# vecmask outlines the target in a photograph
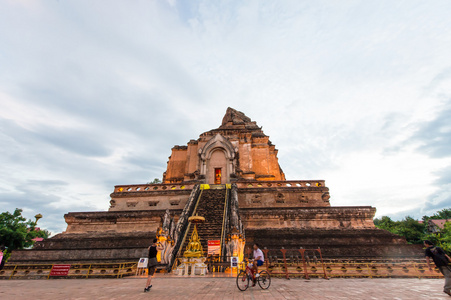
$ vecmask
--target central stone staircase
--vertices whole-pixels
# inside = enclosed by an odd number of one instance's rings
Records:
[[[207,256],[208,240],[221,240],[221,236],[223,223],[225,202],[226,198],[227,190],[225,189],[207,189],[202,192],[196,209],[193,215],[201,216],[205,218],[205,222],[197,225],[198,236],[199,236],[205,255]],[[183,256],[183,252],[185,251],[194,228],[194,224],[191,224],[180,252],[179,251],[179,256]]]

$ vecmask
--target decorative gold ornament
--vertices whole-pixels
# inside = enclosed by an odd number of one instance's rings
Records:
[[[41,219],[43,216],[41,214],[37,214],[36,216],[35,214],[35,219],[36,219],[35,223],[37,223],[39,219]]]
[[[188,221],[195,224],[200,223],[201,223],[205,222],[205,218],[200,216],[192,216],[188,218]]]

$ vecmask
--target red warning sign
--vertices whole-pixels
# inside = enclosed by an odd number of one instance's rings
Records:
[[[67,276],[69,272],[71,265],[69,264],[67,265],[53,265],[52,270],[51,268],[50,276]]]
[[[220,240],[209,240],[208,243],[208,255],[213,255],[220,254]]]

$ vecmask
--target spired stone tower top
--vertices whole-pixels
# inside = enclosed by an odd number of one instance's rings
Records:
[[[199,139],[188,142],[187,146],[173,146],[167,169],[163,176],[164,183],[198,182],[210,184],[226,184],[234,181],[253,180],[265,181],[270,180],[285,180],[285,176],[278,163],[277,150],[259,126],[242,112],[229,107],[224,116],[220,127],[201,134]]]
[[[213,132],[222,131],[227,135],[230,135],[230,131],[251,132],[253,133],[253,136],[267,136],[263,132],[261,128],[257,124],[255,121],[253,121],[242,112],[236,110],[232,108],[228,107],[226,113],[223,118],[221,126],[217,129],[210,131]],[[223,131],[229,131],[226,133]]]
[[[250,118],[248,117],[243,113],[232,108],[228,107],[226,113],[223,118],[221,127],[220,128],[226,127],[228,125],[245,125],[252,122]]]

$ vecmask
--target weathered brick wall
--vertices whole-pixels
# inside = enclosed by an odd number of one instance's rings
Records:
[[[293,188],[263,187],[261,188],[239,188],[238,193],[239,204],[240,208],[259,208],[298,207],[329,207],[330,205],[329,199],[323,201],[322,196],[329,188]]]
[[[63,233],[92,233],[92,235],[110,232],[117,233],[150,232],[155,232],[160,224],[161,218],[165,212],[164,210],[156,210],[154,211],[132,211],[110,212],[98,212],[76,213],[69,213],[65,215],[65,220],[68,225],[66,231]],[[180,215],[181,210],[175,210],[174,214]]]
[[[254,242],[259,243],[262,248],[275,249],[298,249],[301,247],[305,249],[314,249],[321,248],[323,258],[336,259],[340,258],[345,259],[359,259],[367,261],[373,259],[402,258],[423,258],[424,254],[421,245],[408,245],[404,238],[379,229],[362,229],[358,230],[354,229],[331,230],[311,229],[297,229],[293,228],[279,229],[246,229],[246,247],[250,248]]]
[[[171,186],[169,185],[167,190],[153,191],[126,192],[112,193],[111,198],[109,211],[129,211],[152,210],[159,211],[168,209],[170,210],[183,209],[190,195],[191,189],[175,190],[171,190]]]
[[[376,209],[368,206],[366,207],[322,207],[300,208],[293,207],[277,208],[240,208],[240,213],[243,224],[246,230],[251,229],[261,229],[265,228],[272,229],[321,229],[325,230],[344,229],[375,229],[373,219]]]
[[[131,262],[136,261],[141,257],[147,257],[146,249],[151,244],[151,240],[156,236],[156,231],[146,231],[148,232],[106,233],[99,232],[95,233],[73,234],[64,233],[38,243],[30,250],[19,250],[14,251],[9,261],[11,263],[75,263],[112,262]]]

